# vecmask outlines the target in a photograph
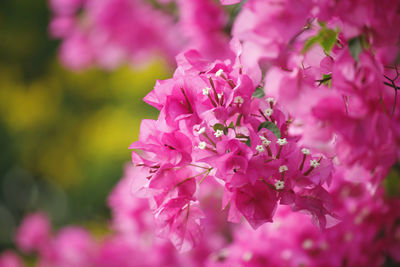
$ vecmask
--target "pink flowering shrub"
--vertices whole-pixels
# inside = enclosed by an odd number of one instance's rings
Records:
[[[16,235],[16,244],[23,253],[36,253],[38,266],[282,266],[382,266],[400,263],[400,188],[393,188],[396,194],[390,197],[382,183],[400,156],[400,116],[397,98],[399,71],[400,2],[395,0],[312,1],[308,0],[223,0],[219,1],[171,0],[147,1],[141,0],[51,0],[50,5],[54,15],[49,29],[55,38],[62,38],[61,57],[67,66],[77,69],[95,64],[111,69],[122,62],[141,62],[158,52],[171,60],[176,55],[176,69],[172,78],[158,82],[143,100],[160,111],[157,120],[143,119],[138,140],[131,145],[133,165],[126,166],[125,175],[112,192],[108,200],[112,215],[110,234],[97,240],[81,227],[65,227],[52,235],[46,216],[39,214],[30,215],[22,223]],[[0,266],[5,262],[19,266],[19,256],[5,252],[0,258]]]

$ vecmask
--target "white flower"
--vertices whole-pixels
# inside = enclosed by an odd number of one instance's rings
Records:
[[[207,87],[203,88],[202,91],[203,95],[209,95],[209,94],[211,90],[211,88]]]
[[[205,133],[205,129],[206,131],[205,127],[200,128],[197,132],[200,136],[202,134]]]
[[[310,239],[305,239],[302,244],[303,249],[307,250],[312,248],[314,244],[314,242]]]
[[[198,145],[198,148],[203,149],[205,149],[206,145],[206,142],[202,141],[204,142],[200,142]]]
[[[316,160],[310,160],[310,166],[315,167],[313,168],[318,168],[316,167],[320,166],[320,163]]]
[[[222,136],[223,135],[223,131],[221,130],[217,130],[214,134],[217,138]]]
[[[274,104],[276,103],[275,99],[271,97],[269,97],[265,100],[268,102]]]
[[[234,103],[238,104],[242,104],[244,101],[244,99],[240,96],[236,96],[234,99]]]
[[[259,136],[262,141],[262,144],[266,146],[269,146],[271,142],[271,141],[268,140],[268,139],[263,136]]]
[[[264,115],[269,116],[271,116],[273,113],[273,109],[269,108],[268,108],[264,110]]]
[[[249,251],[245,251],[247,252],[243,253],[242,258],[243,261],[247,262],[251,260],[253,256],[253,253]]]
[[[280,173],[284,172],[288,170],[288,167],[285,165],[283,165],[279,167],[279,171]]]
[[[222,75],[223,71],[222,69],[219,69],[215,74],[216,77],[220,77]]]
[[[258,145],[257,144],[256,149],[259,153],[264,152],[264,147],[262,145]]]
[[[276,181],[274,185],[277,190],[280,190],[284,189],[284,182],[282,181]]]
[[[221,100],[222,95],[223,97],[223,92],[220,93],[222,94],[217,94],[219,100],[220,98]]]
[[[277,143],[281,146],[288,144],[287,143],[287,142],[286,138],[281,138],[283,139],[279,138],[277,141]]]
[[[311,154],[310,150],[306,148],[302,148],[301,151],[304,155],[308,155]]]

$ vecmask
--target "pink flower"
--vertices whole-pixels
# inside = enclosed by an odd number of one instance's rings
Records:
[[[21,267],[23,266],[23,262],[22,261],[18,255],[12,251],[6,251],[8,250],[4,251],[0,254],[0,267]]]
[[[50,248],[46,253],[42,254],[38,266],[46,267],[47,266],[73,267],[84,266],[94,266],[94,260],[96,253],[96,244],[88,232],[82,228],[76,227],[67,227],[62,229],[52,241]]]
[[[35,252],[39,252],[47,246],[50,240],[50,223],[48,218],[45,214],[41,213],[35,213],[29,215],[25,217],[17,231],[15,238],[17,246],[25,253]]]

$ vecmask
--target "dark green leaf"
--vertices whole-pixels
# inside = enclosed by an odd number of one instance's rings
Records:
[[[330,74],[323,74],[323,76],[321,80],[317,80],[320,82],[319,85],[323,84],[324,85],[328,85],[328,87],[331,87],[332,81],[332,75]]]
[[[392,168],[388,175],[385,179],[384,181],[384,185],[387,196],[392,197],[398,197],[400,194],[399,190],[400,191],[399,187],[400,183],[400,174],[398,170],[394,168]]]
[[[351,56],[353,57],[356,62],[358,62],[359,58],[359,56],[363,50],[362,39],[361,39],[362,37],[358,36],[360,37],[356,37],[349,40],[348,44]]]
[[[271,131],[277,138],[281,138],[281,134],[280,130],[274,123],[269,121],[265,121],[259,125],[258,130],[259,131],[263,128],[265,128]]]
[[[263,88],[259,87],[257,87],[254,92],[253,95],[253,97],[259,98],[263,98],[265,96],[265,92],[264,92]]]
[[[228,128],[230,128],[234,129],[234,125],[233,121],[229,124]]]
[[[223,131],[225,127],[223,124],[217,123],[213,126],[214,131],[221,130]]]
[[[247,141],[244,143],[249,147],[251,147],[251,139],[248,137]]]

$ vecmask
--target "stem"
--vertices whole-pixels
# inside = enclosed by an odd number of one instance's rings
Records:
[[[283,146],[280,145],[276,158],[279,159]]]
[[[216,148],[216,145],[214,141],[212,140],[211,139],[206,133],[203,133],[204,136],[209,140],[212,145]]]

